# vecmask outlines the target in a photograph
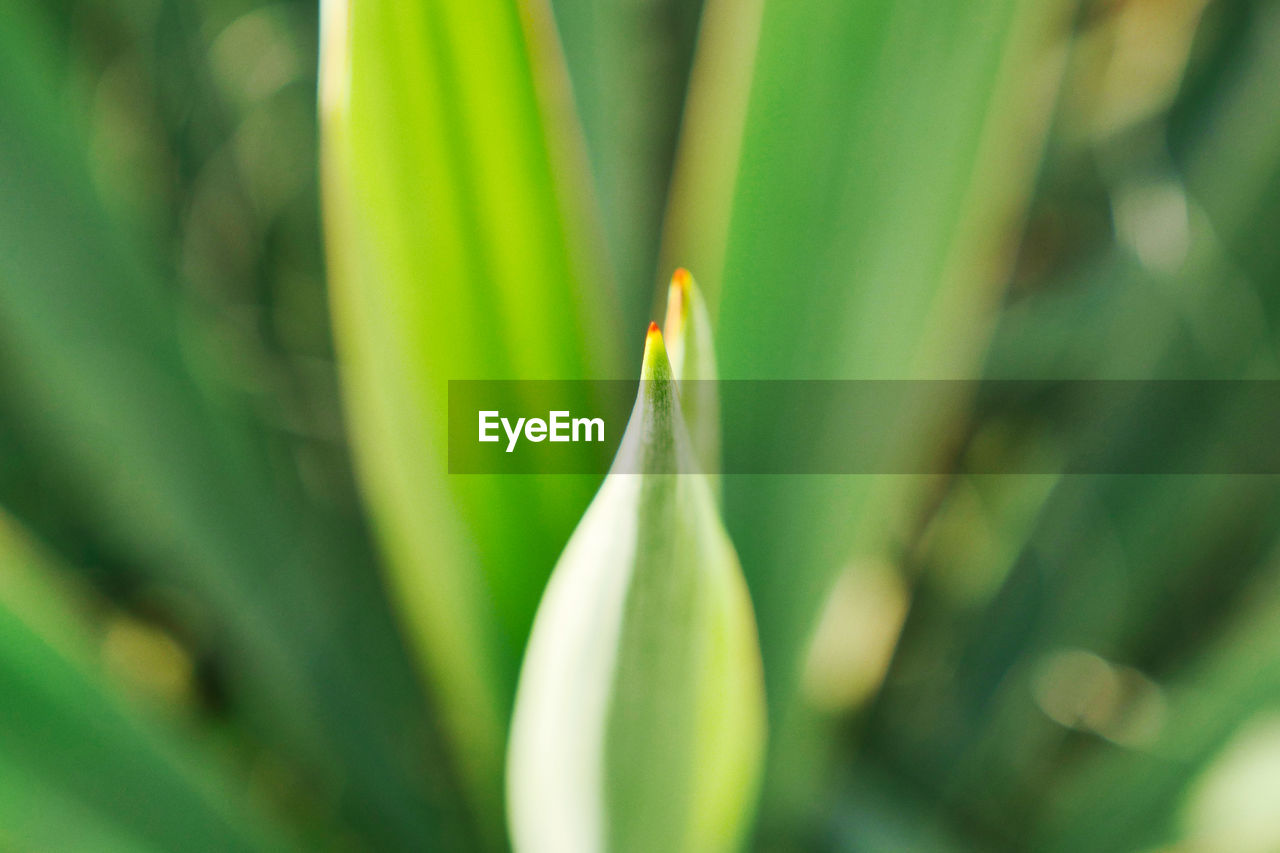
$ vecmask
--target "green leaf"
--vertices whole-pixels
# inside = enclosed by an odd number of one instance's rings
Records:
[[[664,336],[674,376],[678,383],[681,410],[688,428],[699,471],[710,474],[718,473],[720,466],[720,427],[716,364],[711,320],[703,295],[689,271],[678,267],[671,279],[664,325]]]
[[[1075,4],[1071,0],[921,3],[824,1],[813,4],[766,3],[710,18],[695,61],[689,119],[684,126],[668,245],[688,254],[719,311],[717,338],[721,376],[726,379],[927,379],[972,377],[995,309],[1026,199],[1030,193],[1062,66],[1062,36]],[[881,559],[892,550],[923,489],[915,478],[824,477],[736,477],[726,483],[725,514],[756,596],[771,705],[781,719],[794,694],[803,643],[837,570],[858,558]],[[765,412],[741,440],[775,447],[792,440],[796,412]],[[804,415],[816,425],[816,444],[845,440],[839,420],[817,410]],[[725,95],[727,111],[695,108]],[[725,410],[726,432],[745,419]],[[941,430],[950,412],[931,412]],[[886,411],[886,422],[904,415]]]
[[[250,807],[244,795],[246,780],[178,736],[178,732],[132,708],[106,684],[93,663],[95,656],[85,624],[84,607],[75,608],[71,591],[56,583],[50,567],[16,526],[0,513],[0,696],[0,843],[21,849],[74,850],[173,850],[242,851],[291,849],[286,835]]]
[[[522,671],[508,759],[509,814],[515,845],[523,853],[584,849],[622,851],[709,851],[733,849],[741,842],[754,796],[765,735],[763,684],[751,604],[735,552],[720,521],[707,479],[699,474],[671,474],[689,464],[691,450],[662,337],[654,324],[648,335],[639,394],[614,469],[645,474],[610,473],[564,550],[539,608]]]
[[[973,378],[994,312],[1040,155],[1063,65],[1065,36],[1075,0],[915,3],[886,0],[822,0],[816,3],[709,4],[695,62],[664,251],[695,266],[713,304],[719,304],[717,335],[720,374],[725,380],[911,379]],[[929,484],[923,477],[735,477],[725,481],[725,519],[740,553],[756,602],[775,735],[764,808],[766,822],[790,820],[787,789],[802,790],[817,766],[789,759],[778,747],[791,738],[777,729],[790,726],[804,644],[840,567],[895,558]],[[796,412],[753,412],[749,434],[730,435],[749,419],[728,409],[722,412],[727,444],[774,447],[793,441]],[[954,411],[939,406],[918,434],[938,438],[903,452],[936,453]],[[815,447],[847,440],[838,416],[811,410]],[[910,413],[884,412],[890,424]]]
[[[701,0],[657,0],[640,4],[628,0],[551,0],[591,169],[603,233],[608,243],[625,328],[642,325],[653,309],[652,298],[661,267],[656,267],[659,237],[696,36],[700,27]]]
[[[604,311],[609,295],[584,239],[574,177],[586,173],[566,155],[564,117],[549,109],[559,63],[546,19],[508,0],[450,3],[326,2],[323,11],[321,91],[322,170],[332,303],[345,397],[359,474],[387,558],[398,603],[436,699],[465,785],[485,826],[499,825],[502,753],[519,658],[540,590],[562,544],[596,483],[584,478],[448,478],[446,444],[447,380],[617,378],[615,313]]]

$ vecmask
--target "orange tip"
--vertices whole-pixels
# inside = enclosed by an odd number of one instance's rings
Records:
[[[685,268],[681,267],[675,270],[672,275],[671,284],[683,290],[687,290],[689,286],[691,277],[689,272]]]
[[[645,341],[642,360],[641,379],[650,379],[661,378],[670,374],[670,367],[662,333],[656,323],[650,323]]]

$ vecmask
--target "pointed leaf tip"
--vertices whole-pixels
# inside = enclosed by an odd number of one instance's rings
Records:
[[[672,272],[665,315],[664,342],[674,377],[680,384],[680,402],[697,457],[708,473],[718,470],[720,453],[718,389],[715,382],[717,375],[710,317],[706,304],[695,280],[686,268],[681,267]]]
[[[642,361],[641,378],[648,380],[669,380],[672,376],[672,371],[662,332],[656,323],[651,322],[647,331]]]

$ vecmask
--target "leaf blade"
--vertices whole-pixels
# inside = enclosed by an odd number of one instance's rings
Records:
[[[541,586],[554,561],[556,550],[589,498],[590,481],[446,477],[447,380],[456,378],[553,379],[609,376],[617,360],[605,290],[565,187],[576,165],[563,149],[534,66],[558,59],[539,37],[545,22],[504,0],[467,4],[338,3],[323,6],[321,113],[324,205],[333,310],[346,407],[365,495],[377,525],[398,603],[453,741],[456,760],[482,825],[495,827],[500,809],[501,759],[518,660]]]
[[[508,761],[510,817],[517,849],[525,852],[586,847],[616,850],[729,850],[740,842],[754,795],[764,736],[763,684],[751,606],[738,562],[718,516],[706,476],[670,473],[686,469],[691,451],[679,410],[678,392],[656,323],[648,334],[640,391],[614,467],[566,548],[540,606],[522,672]],[[546,787],[554,766],[558,785]]]

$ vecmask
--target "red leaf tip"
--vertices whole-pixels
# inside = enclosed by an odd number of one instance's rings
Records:
[[[662,333],[657,324],[651,322],[646,335],[642,365],[642,378],[653,378],[653,372],[659,359],[665,360],[665,347]]]

